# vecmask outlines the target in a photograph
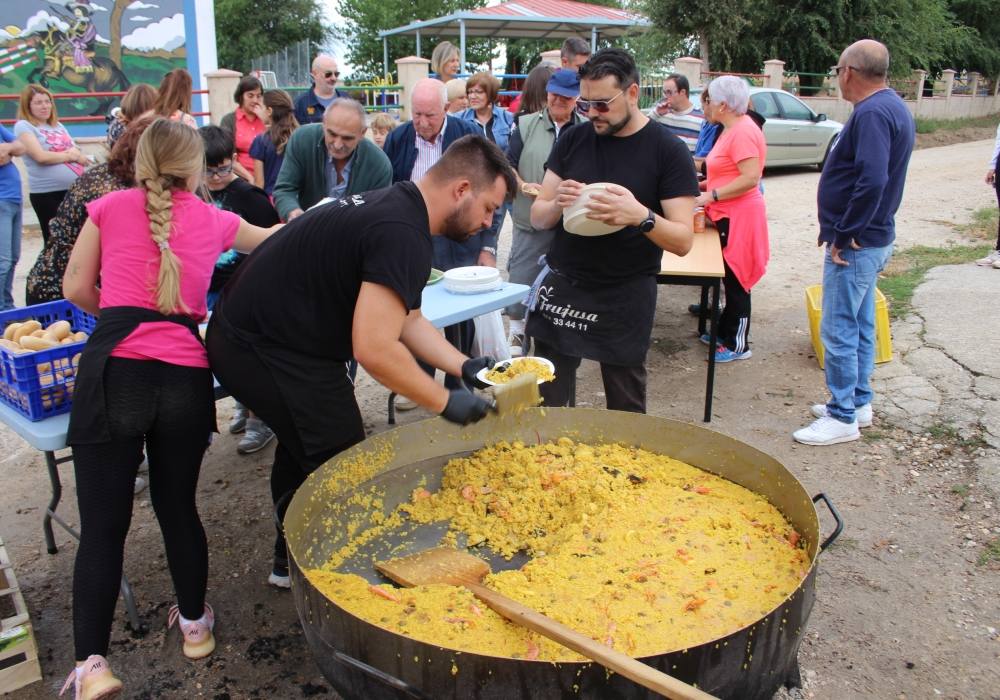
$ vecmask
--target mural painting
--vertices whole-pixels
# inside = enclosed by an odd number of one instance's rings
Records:
[[[55,93],[118,92],[126,90],[132,83],[143,82],[158,85],[164,74],[175,68],[187,68],[197,75],[190,65],[185,32],[185,0],[24,0],[17,2],[4,2],[0,18],[0,94],[16,94],[29,82],[40,83]],[[60,117],[105,115],[118,100],[113,97],[81,99],[58,99],[57,106]],[[16,100],[2,100],[0,104],[0,120],[13,119],[16,112]]]

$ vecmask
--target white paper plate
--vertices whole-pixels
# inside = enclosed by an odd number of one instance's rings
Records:
[[[493,291],[500,288],[503,283],[500,273],[496,268],[485,266],[469,266],[450,269],[444,273],[444,286],[447,291],[458,294],[475,294]]]
[[[532,356],[527,358],[522,357],[504,361],[498,362],[494,369],[499,366],[505,365],[511,365],[527,359],[533,359],[546,365],[554,375],[555,373],[555,368],[553,363],[549,360],[545,358]],[[486,384],[492,386],[498,386],[503,385],[486,379],[486,375],[491,371],[489,368],[483,368],[477,373],[476,378]],[[539,379],[537,384],[542,384],[545,380]]]

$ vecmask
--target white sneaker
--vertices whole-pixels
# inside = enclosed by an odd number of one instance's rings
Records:
[[[269,575],[268,579],[268,583],[272,586],[283,589],[291,589],[290,576],[288,575],[282,575],[272,571]]]
[[[866,428],[871,426],[873,422],[873,413],[871,403],[855,408],[855,417],[859,428]],[[811,411],[814,416],[818,418],[828,417],[829,415],[826,404],[816,404],[811,407]]]
[[[136,476],[134,483],[134,494],[136,495],[140,493],[147,488],[147,481],[141,476]]]
[[[810,425],[793,433],[793,438],[798,442],[809,445],[831,445],[860,439],[860,434],[857,421],[847,424],[828,416],[819,418]]]
[[[1000,259],[996,259],[992,264],[993,269],[1000,269]]]
[[[417,408],[418,404],[414,401],[404,396],[396,394],[395,403],[395,409],[399,411],[409,411]]]
[[[992,250],[988,255],[975,261],[977,265],[984,266],[990,266],[997,267],[997,263],[1000,262],[1000,250]]]

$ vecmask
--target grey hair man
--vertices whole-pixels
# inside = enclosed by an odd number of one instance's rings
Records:
[[[291,136],[286,146],[284,157],[273,191],[275,205],[281,217],[287,221],[295,218],[325,197],[338,198],[388,186],[392,181],[391,165],[386,155],[371,141],[365,138],[366,120],[364,109],[357,101],[349,98],[335,98],[325,110],[322,123],[302,125]]]
[[[590,44],[580,37],[576,36],[572,36],[567,38],[563,43],[560,50],[560,59],[562,68],[568,68],[573,70],[577,70],[591,57],[591,49]]]
[[[825,247],[821,332],[825,353],[825,377],[830,396],[828,403],[813,405],[814,423],[793,433],[794,440],[808,445],[828,445],[860,439],[859,428],[873,424],[871,380],[875,350],[875,298],[877,277],[891,256],[895,235],[894,217],[900,205],[909,161],[915,138],[915,123],[902,99],[888,85],[889,52],[882,43],[868,39],[852,43],[842,54],[833,70],[844,98],[855,106],[824,166],[818,190],[819,245]]]
[[[326,109],[335,98],[342,97],[349,97],[348,93],[336,88],[341,74],[336,59],[326,54],[319,54],[313,61],[310,73],[314,84],[309,90],[298,97],[295,102],[295,116],[300,124],[318,123],[322,120]]]

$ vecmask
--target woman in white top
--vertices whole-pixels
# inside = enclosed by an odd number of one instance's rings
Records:
[[[51,92],[38,84],[29,84],[21,91],[14,134],[25,147],[24,163],[28,174],[29,198],[40,225],[44,243],[48,242],[49,224],[68,189],[82,173],[90,161],[76,146],[66,128],[59,122]]]
[[[996,139],[991,160],[985,178],[986,184],[994,187],[996,191],[998,202],[998,206],[1000,206],[1000,181],[997,177],[998,158],[1000,158],[1000,125],[998,125]],[[987,256],[976,261],[978,265],[987,266],[991,266],[996,269],[1000,269],[1000,223],[998,223],[998,235],[996,245],[994,249]]]

